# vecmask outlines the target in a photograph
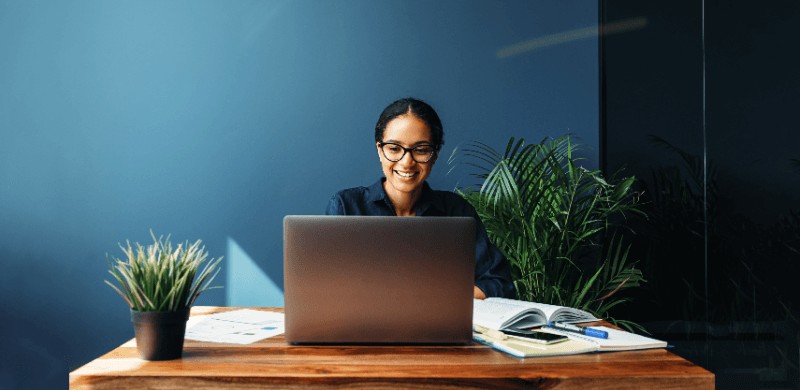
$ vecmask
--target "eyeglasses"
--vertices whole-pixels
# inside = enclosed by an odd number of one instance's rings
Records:
[[[379,145],[386,159],[392,162],[396,162],[401,160],[407,152],[411,152],[411,156],[414,161],[418,163],[425,163],[431,160],[437,150],[433,145],[423,144],[410,148],[406,148],[400,145],[393,143],[380,142]]]

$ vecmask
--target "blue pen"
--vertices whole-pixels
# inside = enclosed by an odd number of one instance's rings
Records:
[[[587,327],[576,326],[576,325],[558,322],[549,322],[548,327],[559,330],[577,333],[592,337],[599,338],[607,339],[609,334],[605,331],[591,328]]]

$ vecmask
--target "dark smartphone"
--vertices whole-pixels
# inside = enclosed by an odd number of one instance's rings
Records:
[[[545,344],[551,344],[561,342],[568,340],[568,337],[562,335],[558,335],[549,333],[526,330],[510,329],[505,329],[501,331],[510,336],[520,337],[528,339],[530,341]]]

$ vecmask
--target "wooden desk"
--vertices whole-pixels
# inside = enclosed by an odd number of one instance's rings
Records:
[[[151,362],[139,359],[133,340],[70,373],[70,388],[81,389],[194,388],[291,388],[317,386],[374,388],[379,387],[535,388],[586,389],[663,388],[714,388],[714,374],[664,349],[586,354],[556,357],[516,359],[478,343],[466,346],[289,346],[281,335],[248,345],[221,344],[186,340],[182,360]],[[201,315],[238,308],[193,307],[192,315]]]

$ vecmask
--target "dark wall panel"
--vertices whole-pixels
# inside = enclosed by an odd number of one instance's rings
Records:
[[[679,150],[694,156],[701,156],[703,147],[701,6],[695,1],[651,2],[610,0],[601,3],[608,24],[639,18],[647,21],[643,28],[604,36],[601,69],[603,82],[605,149],[603,153],[607,175],[624,168],[624,175],[636,175],[647,202],[648,221],[636,220],[631,222],[641,238],[634,247],[634,255],[641,260],[649,281],[637,300],[637,306],[629,307],[630,315],[642,320],[682,318],[687,315],[702,318],[704,313],[693,297],[703,293],[705,259],[703,250],[702,203],[702,187],[691,181],[693,173],[684,166]],[[672,190],[681,190],[684,180],[693,184],[688,200],[666,195]],[[652,241],[642,237],[658,236],[660,240]],[[657,176],[668,180],[654,180]]]
[[[606,24],[622,18],[646,17],[649,25],[640,31],[603,37],[601,57],[601,90],[605,167],[609,172],[626,165],[640,178],[650,219],[636,222],[637,235],[632,235],[637,255],[645,262],[649,284],[629,311],[638,316],[651,331],[675,343],[677,351],[714,371],[720,388],[795,388],[800,384],[798,372],[800,303],[795,280],[800,268],[800,177],[796,109],[800,96],[800,56],[795,48],[800,34],[800,2],[707,1],[703,2],[671,1],[642,2],[609,0],[600,2]]]

